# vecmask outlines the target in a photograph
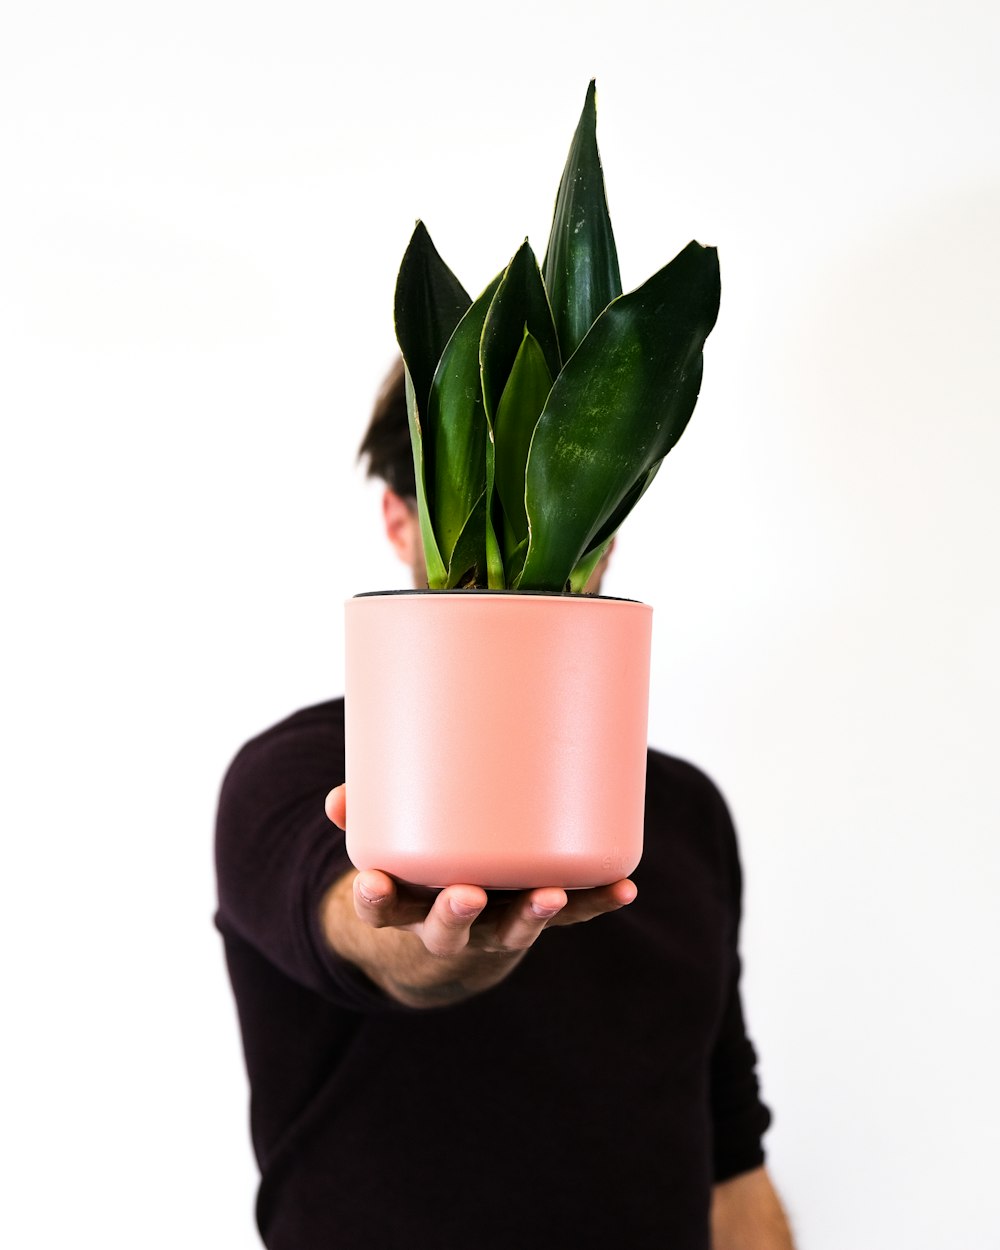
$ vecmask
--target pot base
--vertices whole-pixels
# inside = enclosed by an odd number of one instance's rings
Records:
[[[445,862],[438,850],[410,856],[396,855],[391,863],[360,864],[348,838],[348,853],[357,869],[376,868],[387,873],[403,884],[438,889],[457,884],[476,885],[484,889],[516,892],[555,885],[568,891],[599,887],[627,877],[637,868],[640,856],[635,854],[627,858],[616,846],[597,859],[592,855],[564,855],[540,854],[516,863],[505,857],[500,861],[495,853],[477,857],[470,855]]]

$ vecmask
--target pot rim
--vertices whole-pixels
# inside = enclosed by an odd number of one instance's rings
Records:
[[[397,596],[469,597],[473,596],[504,597],[524,599],[537,598],[546,598],[567,601],[578,601],[632,603],[642,606],[648,606],[643,601],[617,596],[545,591],[523,591],[511,589],[457,588],[442,590],[426,588],[404,588],[362,592],[353,595],[351,599]]]

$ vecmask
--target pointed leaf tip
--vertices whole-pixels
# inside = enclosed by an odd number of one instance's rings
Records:
[[[545,285],[549,295],[563,359],[569,359],[603,309],[622,292],[617,256],[596,136],[595,79],[591,81],[561,177],[543,269]]]
[[[395,290],[394,309],[397,338],[406,368],[407,405],[416,480],[418,512],[430,586],[443,586],[444,572],[431,518],[435,491],[432,476],[435,459],[432,428],[423,426],[431,384],[435,369],[452,332],[472,300],[439,255],[423,223],[418,219],[401,264]]]

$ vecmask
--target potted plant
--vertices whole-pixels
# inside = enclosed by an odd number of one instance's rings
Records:
[[[547,250],[540,269],[527,240],[475,301],[467,295],[418,221],[400,268],[395,297],[396,331],[403,358],[428,590],[360,595],[347,604],[346,719],[349,853],[357,868],[379,868],[409,882],[437,887],[461,882],[499,888],[600,886],[629,874],[641,856],[652,609],[644,604],[582,593],[610,542],[681,435],[695,406],[702,375],[702,347],[718,315],[719,275],[716,251],[692,242],[644,284],[623,295],[596,138],[595,84],[591,81],[560,183]]]

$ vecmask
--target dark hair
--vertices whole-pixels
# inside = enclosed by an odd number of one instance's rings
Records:
[[[383,382],[375,402],[373,413],[358,452],[359,459],[367,457],[366,476],[381,479],[391,490],[404,499],[416,497],[415,476],[405,397],[403,362],[398,357]]]

